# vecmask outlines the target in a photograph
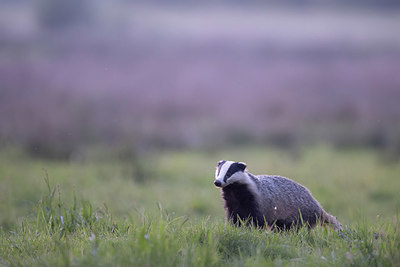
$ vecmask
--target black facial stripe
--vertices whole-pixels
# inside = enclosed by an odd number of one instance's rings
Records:
[[[240,163],[232,163],[227,172],[226,173],[226,174],[223,180],[224,180],[224,182],[235,173],[239,171],[244,171],[244,170],[246,166]]]
[[[222,160],[218,162],[217,171],[217,176],[219,176],[222,166],[227,162],[224,160]]]

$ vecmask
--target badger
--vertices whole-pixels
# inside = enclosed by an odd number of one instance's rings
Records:
[[[341,230],[342,226],[335,217],[327,213],[307,188],[288,178],[276,175],[254,175],[246,171],[247,163],[221,160],[218,164],[216,171],[214,185],[221,188],[222,196],[225,203],[226,220],[238,226],[244,223],[254,225],[261,228],[267,227],[270,229],[286,230],[296,228],[306,224],[311,229],[318,223],[331,225],[335,230]]]

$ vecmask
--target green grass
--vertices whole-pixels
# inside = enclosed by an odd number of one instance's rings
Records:
[[[87,157],[84,161],[62,162],[33,159],[14,149],[0,151],[0,265],[101,266],[218,266],[231,265],[235,266],[280,265],[308,266],[319,265],[361,266],[370,265],[385,266],[400,265],[399,187],[400,163],[384,164],[373,150],[338,151],[325,147],[315,147],[300,151],[295,157],[289,152],[264,148],[246,148],[221,152],[171,151],[148,155],[138,163],[127,160],[113,160],[114,155],[104,158]],[[225,226],[223,206],[219,191],[212,185],[215,163],[222,158],[246,161],[250,171],[256,174],[261,173],[279,174],[293,178],[309,188],[327,211],[337,216],[345,226],[345,231],[338,233],[329,228],[318,227],[310,231],[301,228],[298,232],[268,232],[255,229]],[[144,179],[137,179],[138,172]]]

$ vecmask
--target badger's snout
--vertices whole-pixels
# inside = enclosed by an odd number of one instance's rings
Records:
[[[222,185],[221,181],[217,180],[215,180],[214,183],[215,186],[219,187],[223,186]]]

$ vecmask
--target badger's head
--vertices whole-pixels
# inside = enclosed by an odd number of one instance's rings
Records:
[[[248,179],[248,178],[245,172],[244,172],[246,168],[246,164],[242,162],[227,161],[223,160],[219,162],[218,163],[215,175],[215,180],[214,182],[215,186],[224,188],[225,187],[231,184],[236,183],[247,183]]]

